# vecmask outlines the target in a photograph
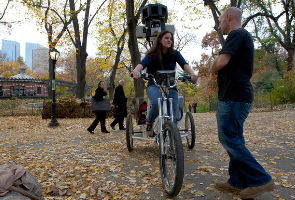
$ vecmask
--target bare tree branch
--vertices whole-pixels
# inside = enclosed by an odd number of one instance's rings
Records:
[[[89,27],[95,17],[102,7],[107,0],[104,0],[104,1],[96,11],[92,17],[89,21],[89,23],[88,25]]]
[[[0,20],[2,20],[5,14],[7,9],[10,2],[10,0],[7,0],[7,3],[1,16],[0,15]]]

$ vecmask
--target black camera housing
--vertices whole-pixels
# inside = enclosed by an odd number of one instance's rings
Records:
[[[142,23],[144,24],[148,24],[155,20],[158,21],[160,21],[166,23],[168,18],[168,15],[167,6],[160,4],[150,4],[146,6],[145,6],[142,11]]]
[[[165,25],[168,19],[168,13],[167,6],[157,3],[159,4],[149,4],[144,7],[142,11],[142,22],[145,26],[137,26],[136,29],[136,37],[140,39],[144,39],[145,38],[148,42],[152,41],[157,37],[159,33],[165,30],[166,30],[170,31],[173,35],[175,30],[173,25]]]

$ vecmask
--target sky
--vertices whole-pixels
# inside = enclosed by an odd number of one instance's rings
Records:
[[[44,47],[48,47],[47,42],[47,35],[41,33],[38,29],[34,20],[30,19],[26,19],[25,22],[18,23],[13,25],[9,31],[2,25],[0,25],[0,47],[2,44],[2,39],[18,41],[20,44],[20,53],[23,58],[25,58],[25,42],[38,43]],[[173,24],[178,32],[183,32],[188,31],[195,35],[196,42],[191,44],[183,49],[181,52],[186,60],[191,64],[195,60],[199,60],[201,56],[201,53],[205,51],[201,49],[201,41],[206,32],[210,32],[213,28],[214,24],[213,19],[207,19],[203,18],[203,20],[195,21],[192,22],[190,21],[181,22],[181,20],[176,21],[174,20]],[[167,6],[169,12],[174,11],[178,12],[179,19],[185,20],[187,16],[185,15],[184,10],[184,5],[180,5],[177,0],[163,0],[158,2],[163,4]],[[14,7],[8,11],[3,20],[5,21],[9,21],[17,19],[25,15],[25,9],[19,10],[15,13]],[[87,51],[90,57],[94,57],[97,51],[95,46],[96,42],[94,38],[90,36],[87,46]],[[183,29],[183,25],[190,24],[196,26],[200,26],[200,28],[196,30],[187,30]],[[0,9],[3,10],[3,3],[6,3],[1,0],[0,5]]]

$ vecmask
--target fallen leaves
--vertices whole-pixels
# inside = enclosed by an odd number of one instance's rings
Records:
[[[60,126],[55,128],[46,127],[50,120],[43,120],[39,117],[1,117],[0,122],[0,144],[1,164],[16,164],[24,166],[42,183],[45,199],[64,199],[68,200],[87,199],[166,199],[166,195],[163,189],[159,170],[158,147],[154,142],[135,141],[133,152],[129,153],[126,147],[124,131],[116,131],[109,134],[103,134],[97,129],[94,135],[88,134],[86,129],[93,119],[58,119]],[[273,177],[278,188],[271,196],[267,196],[266,199],[291,199],[295,189],[295,163],[294,158],[295,152],[294,148],[295,134],[295,111],[279,111],[268,113],[251,113],[245,124],[245,137],[247,146],[257,159]],[[227,180],[228,156],[218,141],[215,114],[210,112],[202,114],[194,114],[196,129],[196,147],[192,150],[188,150],[185,141],[183,141],[185,157],[185,176],[183,186],[178,199],[194,199],[198,198],[209,199],[238,199],[238,196],[220,193],[214,189],[214,180]]]

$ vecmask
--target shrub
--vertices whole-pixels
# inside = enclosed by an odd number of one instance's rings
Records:
[[[275,105],[282,104],[291,103],[295,103],[295,70],[291,70],[293,71],[288,72],[285,77],[284,79],[280,79],[276,81],[275,81],[274,85],[275,85],[273,90],[272,93],[273,98],[275,103]]]
[[[70,97],[65,97],[63,98],[58,98],[56,102],[56,106],[57,118],[82,118],[95,117],[95,115],[91,110],[91,100],[89,99],[78,99]],[[44,102],[43,106],[42,115],[42,119],[47,119],[51,118],[51,117],[52,100],[48,100]],[[113,106],[111,112],[107,112],[107,117],[112,117],[113,115],[113,108],[114,110]]]
[[[74,118],[89,117],[93,117],[94,115],[91,111],[91,104],[90,100],[81,99],[69,98],[58,98],[56,102],[56,106],[57,118]],[[51,118],[51,117],[52,100],[48,100],[44,102],[43,107],[42,114],[42,118],[45,119]]]

